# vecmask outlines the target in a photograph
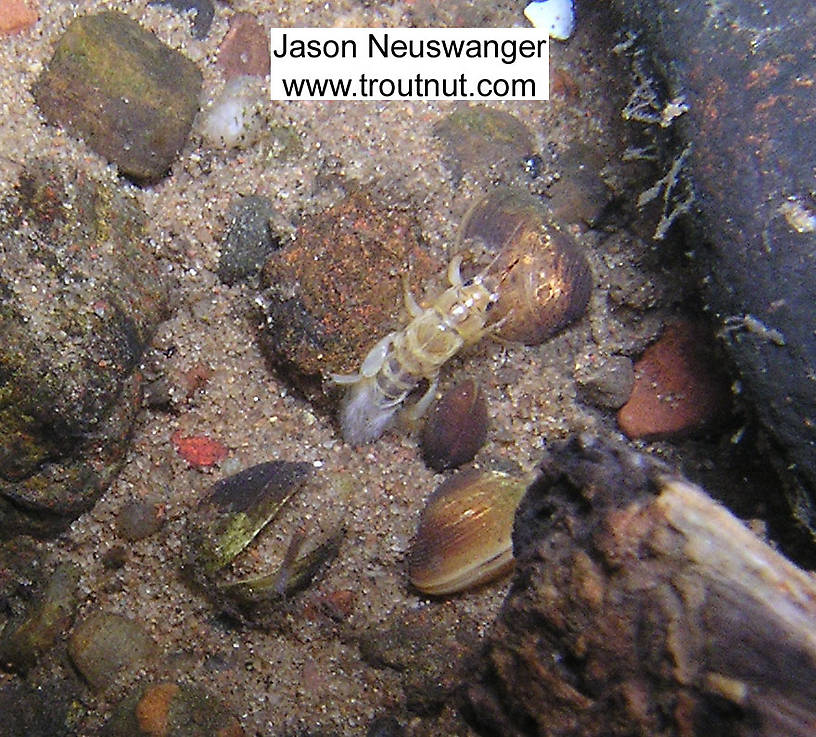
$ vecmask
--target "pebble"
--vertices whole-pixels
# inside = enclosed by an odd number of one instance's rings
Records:
[[[211,147],[225,149],[246,149],[258,142],[266,125],[265,113],[267,100],[264,95],[263,85],[254,77],[244,75],[231,79],[209,108],[202,114],[201,133],[203,138]]]
[[[272,251],[281,245],[270,230],[270,219],[277,215],[272,201],[265,197],[252,195],[236,198],[230,206],[229,221],[221,242],[221,254],[218,267],[218,275],[222,282],[229,285],[244,281],[256,276]]]
[[[218,464],[228,456],[229,451],[221,442],[204,435],[183,436],[180,431],[175,431],[171,437],[171,441],[179,455],[192,467],[198,469],[208,468]]]
[[[165,505],[152,498],[140,498],[126,502],[119,510],[116,521],[117,533],[121,538],[131,542],[143,539],[156,533],[162,526],[165,520]]]
[[[450,389],[436,405],[423,430],[421,438],[421,445],[424,460],[429,467],[437,471],[456,468],[472,460],[483,445],[487,436],[488,419],[487,406],[481,389],[473,379],[466,379]]]
[[[524,10],[524,15],[534,27],[546,29],[551,37],[558,40],[567,40],[574,30],[575,21],[573,4],[573,0],[540,0],[528,4]]]
[[[192,20],[193,36],[200,40],[206,38],[209,32],[214,16],[214,6],[211,0],[150,0],[149,5],[165,5],[170,7],[182,15],[193,12],[194,16]]]
[[[584,223],[590,227],[597,227],[612,199],[611,192],[599,174],[607,163],[603,154],[599,149],[584,144],[576,143],[559,155],[556,164],[560,178],[548,188],[548,206],[556,220],[571,223]]]
[[[72,662],[94,690],[103,691],[122,671],[129,671],[146,662],[156,653],[156,645],[141,624],[117,614],[97,610],[89,615],[75,627],[68,641],[68,652]]]
[[[255,15],[245,12],[237,12],[231,17],[228,30],[219,48],[217,64],[223,71],[227,80],[244,75],[264,77],[270,72],[269,35]]]
[[[206,735],[216,737],[241,737],[245,734],[232,712],[220,699],[198,686],[172,682],[157,682],[143,687],[124,700],[118,707],[102,731],[102,737],[199,737]]]
[[[575,375],[579,396],[585,401],[600,408],[618,409],[625,404],[631,395],[635,377],[633,363],[631,359],[625,356],[611,356],[580,366],[576,371]]]
[[[153,182],[164,176],[186,141],[199,105],[202,75],[193,62],[161,42],[156,36],[122,13],[107,11],[96,14],[77,17],[57,41],[54,54],[33,87],[35,100],[49,123],[62,126],[86,142],[90,148],[117,165],[123,174],[139,182]],[[123,104],[122,90],[127,90],[127,104]]]
[[[315,404],[327,409],[336,406],[337,392],[333,384],[323,380],[331,373],[355,373],[374,343],[389,332],[401,327],[400,312],[403,301],[403,283],[400,276],[404,272],[415,295],[443,270],[424,252],[420,244],[418,223],[410,210],[398,210],[384,202],[371,189],[358,189],[338,204],[302,222],[293,242],[272,253],[261,273],[265,318],[265,324],[260,336],[261,347],[279,374]]]
[[[0,35],[10,35],[19,33],[31,27],[38,19],[38,14],[33,8],[33,0],[0,0]]]
[[[682,436],[708,426],[725,414],[730,403],[730,383],[717,364],[713,349],[713,339],[701,325],[686,321],[668,326],[656,343],[649,347],[634,367],[635,378],[631,397],[618,413],[618,424],[629,438],[650,438]]]
[[[32,599],[22,619],[12,618],[5,623],[0,640],[0,664],[23,673],[27,672],[70,626],[77,606],[77,588],[79,581],[79,569],[72,564],[66,563],[59,566],[50,577],[42,591]]]
[[[535,153],[534,137],[530,129],[516,117],[504,111],[478,104],[474,105],[461,105],[434,126],[432,133],[446,144],[445,162],[457,182],[466,172],[477,176],[490,174],[502,169],[523,171],[523,162]]]
[[[378,717],[370,723],[366,733],[366,737],[401,737],[406,733],[397,719],[391,716]]]

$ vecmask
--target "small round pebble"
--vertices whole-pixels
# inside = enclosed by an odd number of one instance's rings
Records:
[[[576,372],[575,376],[579,394],[584,401],[599,407],[613,409],[618,409],[626,403],[631,394],[634,381],[634,369],[632,360],[624,356],[610,356],[599,363],[580,367]]]
[[[134,499],[124,504],[117,515],[117,532],[120,537],[128,541],[137,541],[155,534],[161,527],[164,521],[164,506],[156,500],[149,498],[145,499]]]

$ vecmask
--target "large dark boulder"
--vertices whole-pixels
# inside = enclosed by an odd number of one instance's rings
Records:
[[[141,402],[140,375],[135,371],[144,349],[165,310],[167,296],[155,254],[144,234],[145,215],[131,197],[113,186],[93,181],[81,173],[63,171],[54,163],[36,161],[24,171],[14,192],[0,206],[0,457],[0,538],[21,531],[38,534],[57,530],[92,505],[116,473],[126,450],[129,432]]]
[[[667,0],[616,0],[625,26],[638,34],[635,43],[649,61],[657,79],[666,85],[666,100],[682,100],[689,109],[670,124],[680,139],[678,151],[691,142],[686,162],[694,187],[702,239],[693,247],[705,303],[722,328],[721,335],[740,372],[744,394],[766,432],[789,486],[787,492],[797,518],[816,533],[816,271],[816,38],[816,5],[810,0],[764,3],[741,0],[674,2]]]

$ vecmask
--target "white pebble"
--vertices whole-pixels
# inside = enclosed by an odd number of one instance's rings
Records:
[[[550,37],[560,40],[566,40],[571,34],[574,28],[574,12],[572,0],[542,0],[528,4],[524,10],[524,15],[534,27],[548,29]]]
[[[212,105],[204,114],[201,126],[201,131],[204,138],[211,145],[224,148],[245,148],[254,144],[260,137],[264,121],[263,110],[264,99],[255,77],[241,76],[230,81]]]

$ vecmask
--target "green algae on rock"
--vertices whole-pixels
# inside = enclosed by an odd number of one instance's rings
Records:
[[[64,563],[57,567],[45,584],[42,591],[30,601],[23,615],[8,621],[0,632],[0,665],[24,673],[28,671],[46,651],[52,647],[59,636],[68,629],[73,619],[77,605],[77,589],[80,575],[78,567],[70,563]]]
[[[45,68],[33,88],[35,100],[49,122],[64,127],[87,143],[92,149],[117,165],[124,174],[138,181],[154,181],[162,177],[186,141],[198,106],[202,75],[194,63],[162,43],[158,38],[122,13],[107,11],[94,15],[83,16],[74,20],[56,44],[54,56]]]
[[[0,207],[0,393],[0,537],[24,531],[42,534],[57,530],[91,506],[117,473],[140,402],[140,376],[134,370],[156,326],[165,314],[167,295],[157,262],[144,237],[144,215],[133,199],[78,172],[60,173],[54,162],[34,161],[23,173],[16,189]]]

